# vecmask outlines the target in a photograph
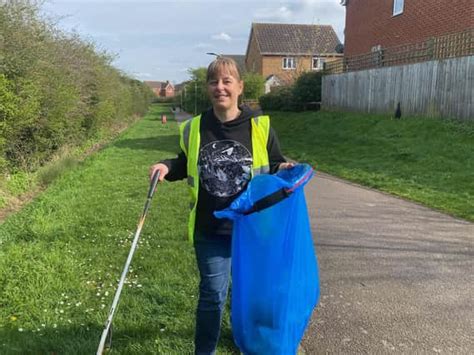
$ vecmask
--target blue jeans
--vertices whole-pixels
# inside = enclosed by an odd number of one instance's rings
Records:
[[[229,283],[231,264],[231,237],[224,237],[206,241],[195,241],[194,245],[195,249],[197,264],[200,274],[199,297],[196,315],[195,355],[214,355],[219,338],[222,316],[226,301]]]

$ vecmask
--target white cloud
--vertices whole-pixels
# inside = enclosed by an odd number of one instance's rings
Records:
[[[215,40],[222,40],[228,42],[230,42],[232,40],[231,36],[224,32],[219,33],[221,34],[216,34],[211,36],[212,39]]]
[[[258,9],[254,12],[253,17],[258,20],[271,21],[289,21],[291,18],[293,13],[292,12],[289,8],[285,6],[282,6],[276,9],[264,8]]]

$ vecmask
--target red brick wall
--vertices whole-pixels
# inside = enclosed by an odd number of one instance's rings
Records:
[[[165,88],[167,89],[161,89],[159,97],[170,97],[174,96],[174,89],[171,87],[169,86]]]
[[[171,87],[167,87],[165,93],[165,97],[170,97],[174,96],[174,89]]]
[[[344,55],[349,56],[370,52],[372,47],[379,44],[383,47],[388,47],[422,41],[434,36],[439,36],[450,33],[459,32],[474,27],[474,0],[405,0],[403,13],[393,17],[393,0],[348,0],[346,8],[345,42]]]
[[[276,75],[286,83],[292,83],[300,75],[304,72],[312,70],[312,56],[302,57],[304,56],[293,56],[296,60],[296,69],[283,69],[283,60],[284,56],[262,56],[262,71],[258,73],[260,74],[265,78],[272,74]],[[330,62],[335,60],[338,58],[334,56],[325,56],[326,62]]]
[[[262,74],[262,57],[259,50],[258,45],[252,31],[251,38],[250,36],[250,41],[247,54],[245,60],[246,70],[250,72],[258,73]]]

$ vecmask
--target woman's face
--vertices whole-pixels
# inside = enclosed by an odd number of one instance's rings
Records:
[[[242,93],[243,87],[243,82],[234,76],[226,69],[220,71],[216,76],[207,83],[208,93],[214,109],[220,111],[226,111],[238,107],[238,96]]]

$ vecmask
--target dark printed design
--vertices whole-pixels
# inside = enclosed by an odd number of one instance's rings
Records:
[[[221,197],[227,197],[232,196],[243,190],[251,177],[252,159],[251,154],[246,147],[236,141],[230,140],[224,140],[210,143],[201,148],[198,163],[198,169],[201,185],[209,193],[214,196]]]

